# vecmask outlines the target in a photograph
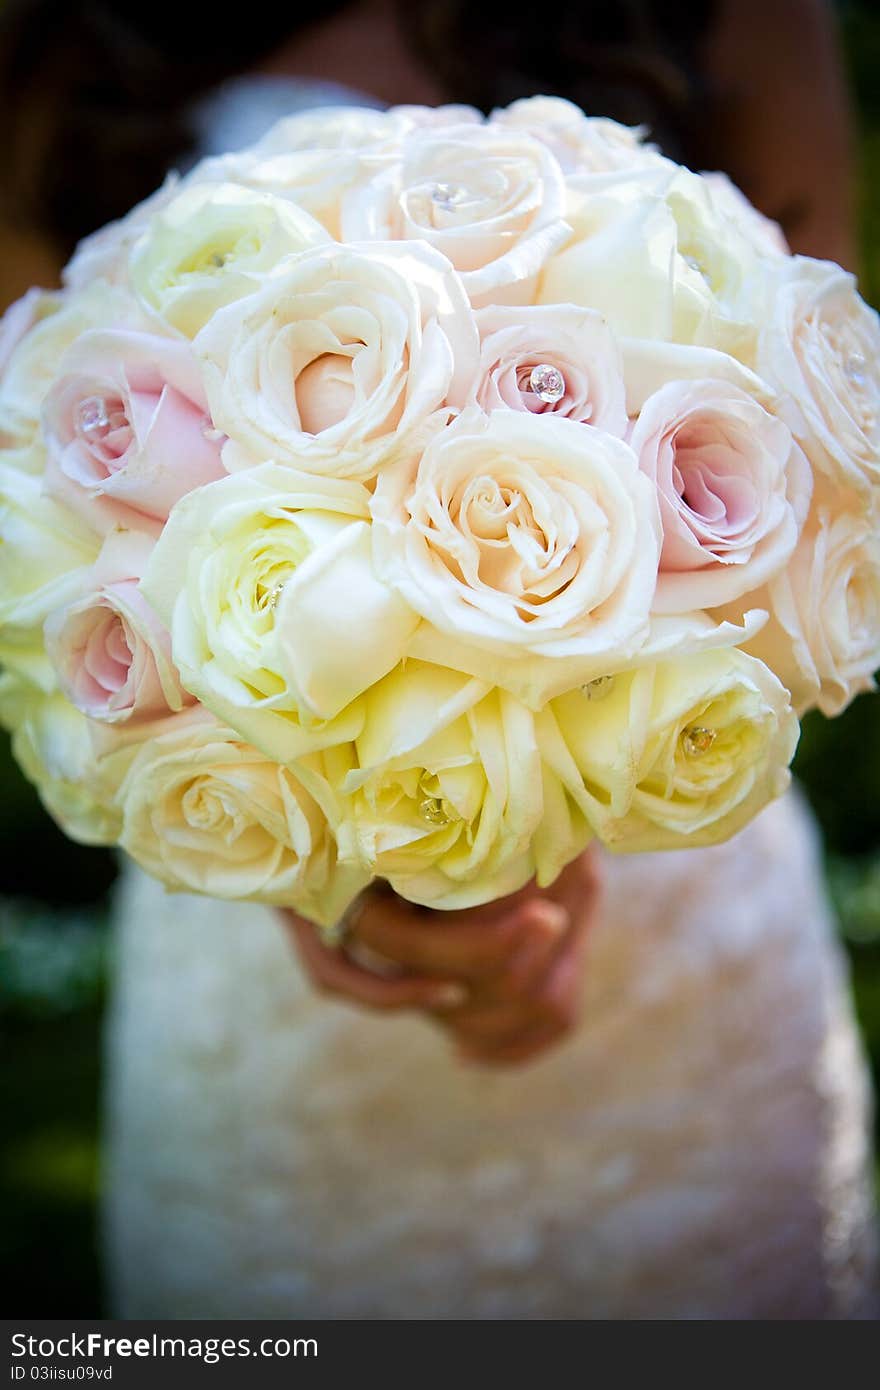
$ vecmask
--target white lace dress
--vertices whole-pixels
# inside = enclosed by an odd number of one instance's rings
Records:
[[[457,1063],[439,1032],[418,1016],[381,1019],[313,996],[273,915],[261,909],[166,895],[158,885],[129,868],[120,887],[117,987],[109,1037],[107,1228],[114,1312],[125,1317],[853,1317],[871,1309],[872,1226],[865,1080],[837,946],[822,891],[814,832],[802,805],[791,796],[771,808],[733,842],[715,849],[608,861],[608,896],[587,957],[583,1023],[567,1044],[526,1069],[492,1072]]]

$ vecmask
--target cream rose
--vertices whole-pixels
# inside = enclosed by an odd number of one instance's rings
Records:
[[[42,627],[49,613],[78,597],[84,576],[98,554],[97,540],[68,509],[43,494],[41,478],[0,463],[0,660],[14,670],[21,672],[48,691],[54,687],[54,676],[44,652]]]
[[[644,128],[626,126],[607,118],[589,117],[573,103],[558,97],[535,96],[517,100],[507,107],[493,111],[490,119],[493,126],[525,132],[549,147],[565,174],[598,173],[654,166],[663,162],[655,147],[644,142]]]
[[[220,443],[209,416],[197,362],[188,343],[153,335],[117,330],[86,331],[61,359],[58,378],[46,397],[43,410],[44,432],[53,466],[48,483],[96,529],[107,530],[120,522],[137,525],[138,513],[162,521],[182,495],[226,474],[220,458]]]
[[[461,405],[475,378],[478,360],[478,333],[459,281],[447,260],[427,246],[373,244],[321,249],[290,262],[261,291],[217,314],[198,339],[213,419],[231,437],[223,458],[231,472],[270,459],[310,472],[369,480],[389,458],[416,448],[446,419],[450,408]]]
[[[586,671],[624,662],[646,639],[657,576],[660,528],[655,490],[625,442],[596,428],[551,415],[540,417],[499,409],[487,417],[474,410],[466,412],[432,441],[414,473],[407,470],[383,477],[372,502],[379,572],[431,626],[419,630],[417,655],[448,661],[430,629],[471,651],[458,665],[504,685],[506,664],[528,658],[530,699],[538,702],[556,678],[554,660],[576,657]]]
[[[827,717],[837,716],[859,692],[874,689],[873,673],[880,668],[880,541],[876,516],[821,505],[815,508],[786,569],[765,589],[745,600],[769,608],[772,620],[749,645],[749,649],[769,665],[792,693],[792,702],[800,715],[815,706]]]
[[[373,572],[367,491],[357,482],[311,476],[269,463],[202,488],[176,506],[151,557],[141,585],[144,595],[172,630],[174,659],[186,687],[222,718],[286,762],[319,741],[334,742],[333,730],[324,727],[310,735],[299,725],[298,713],[308,722],[331,720],[397,662],[418,619],[394,592],[381,583]],[[242,724],[242,720],[260,710],[288,716]]]
[[[735,387],[775,414],[779,403],[778,395],[768,383],[728,353],[704,346],[626,337],[620,340],[626,391],[627,410],[630,417],[637,417],[648,399],[663,388],[674,383],[679,385],[705,380],[724,382]]]
[[[554,157],[544,145],[519,131],[467,123],[457,126],[418,130],[405,139],[400,159],[371,179],[354,186],[343,198],[341,233],[346,241],[420,238],[443,253],[459,273],[473,304],[530,303],[536,278],[549,256],[567,241],[571,229],[565,220],[566,182]]]
[[[763,214],[752,205],[744,193],[725,173],[718,171],[705,171],[701,176],[709,188],[715,204],[736,226],[749,243],[762,255],[777,256],[790,256],[790,250],[783,231],[779,223]]]
[[[627,420],[621,353],[601,315],[571,306],[498,307],[484,309],[477,315],[482,341],[479,381],[475,393],[476,403],[486,412],[499,408],[559,415],[593,425],[622,438],[626,432]]]
[[[735,224],[713,200],[710,187],[697,175],[663,162],[627,178],[618,174],[574,176],[570,181],[570,220],[575,231],[568,245],[551,257],[540,276],[536,297],[538,303],[574,303],[600,311],[619,335],[716,347],[750,362],[755,340],[756,278],[761,258]]]
[[[189,176],[193,182],[231,181],[296,203],[317,219],[334,239],[341,240],[340,217],[342,194],[360,179],[367,178],[392,162],[399,154],[403,137],[420,122],[411,115],[423,108],[396,108],[390,112],[346,106],[296,113],[277,122],[260,140],[245,150],[201,161]]]
[[[336,871],[334,840],[321,810],[290,770],[276,763],[200,712],[174,720],[175,727],[143,744],[127,772],[119,793],[124,816],[119,842],[138,863],[173,890],[294,907],[323,924],[331,925],[369,878],[362,871]]]
[[[154,543],[149,536],[123,530],[109,536],[92,570],[83,579],[83,593],[73,602],[49,615],[45,627],[46,648],[64,694],[76,707],[91,718],[113,723],[137,723],[162,718],[192,701],[181,686],[171,660],[171,636],[144,598],[138,586]]]
[[[880,484],[880,319],[857,294],[855,278],[835,265],[798,257],[771,265],[764,288],[767,311],[762,320],[757,353],[757,371],[782,392],[787,406],[786,418],[814,467],[824,473],[833,485],[855,487],[863,496]]]
[[[327,232],[305,211],[291,202],[235,184],[189,184],[153,217],[131,252],[129,271],[131,284],[147,308],[189,338],[193,338],[219,308],[257,290],[285,257],[328,242]]]
[[[761,662],[736,650],[715,650],[613,676],[556,699],[536,719],[545,759],[584,811],[597,835],[612,849],[630,852],[712,844],[730,837],[789,784],[788,767],[797,745],[798,725],[784,687]]]
[[[350,766],[346,776],[339,776],[341,749],[334,756],[342,809],[337,835],[341,858],[387,879],[401,896],[436,908],[453,909],[483,903],[516,890],[533,877],[544,886],[585,846],[590,835],[585,820],[551,774],[543,774],[532,714],[507,694],[443,668],[409,660],[367,692],[364,729],[349,752]]]
[[[752,590],[781,570],[792,553],[808,510],[812,486],[810,468],[786,425],[738,387],[722,380],[707,379],[666,385],[644,403],[629,440],[644,472],[656,484],[663,528],[663,540],[654,610],[666,613],[716,607]]]

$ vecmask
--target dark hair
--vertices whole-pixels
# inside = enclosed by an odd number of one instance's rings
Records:
[[[203,10],[158,0],[132,10],[123,0],[8,0],[0,27],[0,85],[4,138],[0,156],[0,181],[8,218],[48,230],[65,256],[82,234],[121,214],[160,183],[166,171],[185,158],[193,139],[188,119],[193,99],[224,79],[253,67],[294,32],[322,22],[347,7],[348,0],[255,9],[246,25],[205,24]],[[694,165],[705,164],[702,141],[708,126],[709,105],[700,79],[699,44],[711,21],[714,0],[622,0],[618,3],[560,0],[528,7],[508,0],[425,0],[398,2],[400,26],[410,45],[437,75],[451,99],[487,109],[536,92],[566,96],[588,111],[647,126],[670,154]]]

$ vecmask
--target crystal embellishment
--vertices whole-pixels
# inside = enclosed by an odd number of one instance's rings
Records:
[[[443,807],[441,797],[426,797],[420,802],[419,811],[423,820],[430,825],[438,826],[447,824],[449,819]]]
[[[708,281],[708,276],[705,267],[697,257],[691,254],[684,254],[682,258],[688,267],[700,275],[703,279]]]
[[[466,195],[466,190],[458,185],[442,182],[434,185],[431,192],[432,201],[445,211],[451,211],[463,201]]]
[[[853,386],[859,389],[863,388],[867,382],[867,362],[865,356],[859,352],[852,352],[845,359],[844,368],[845,375]]]
[[[689,757],[700,757],[710,750],[717,736],[715,730],[700,725],[691,725],[684,730],[681,737],[681,741],[685,754]]]
[[[580,688],[587,699],[593,701],[603,698],[609,694],[614,683],[614,677],[610,675],[603,675],[588,682]]]
[[[555,404],[564,396],[566,388],[565,378],[560,370],[551,364],[543,363],[535,366],[531,369],[528,380],[529,390],[538,395],[539,399],[548,404]]]
[[[84,399],[80,404],[78,413],[80,430],[86,434],[93,433],[107,428],[110,423],[106,402],[103,397],[94,396]]]

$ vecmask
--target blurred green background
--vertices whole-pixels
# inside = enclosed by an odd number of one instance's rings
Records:
[[[0,751],[0,834],[3,846],[0,914],[0,1266],[13,1278],[4,1313],[88,1318],[102,1309],[96,1223],[102,1015],[110,945],[106,921],[116,862],[110,853],[73,846],[50,822],[10,758],[5,742]],[[844,716],[830,723],[812,715],[805,723],[796,768],[825,832],[829,885],[851,963],[856,1006],[876,1081],[880,1070],[880,695],[861,696]],[[880,299],[880,12],[874,0],[842,6],[846,47],[860,119],[864,295],[877,307]]]

